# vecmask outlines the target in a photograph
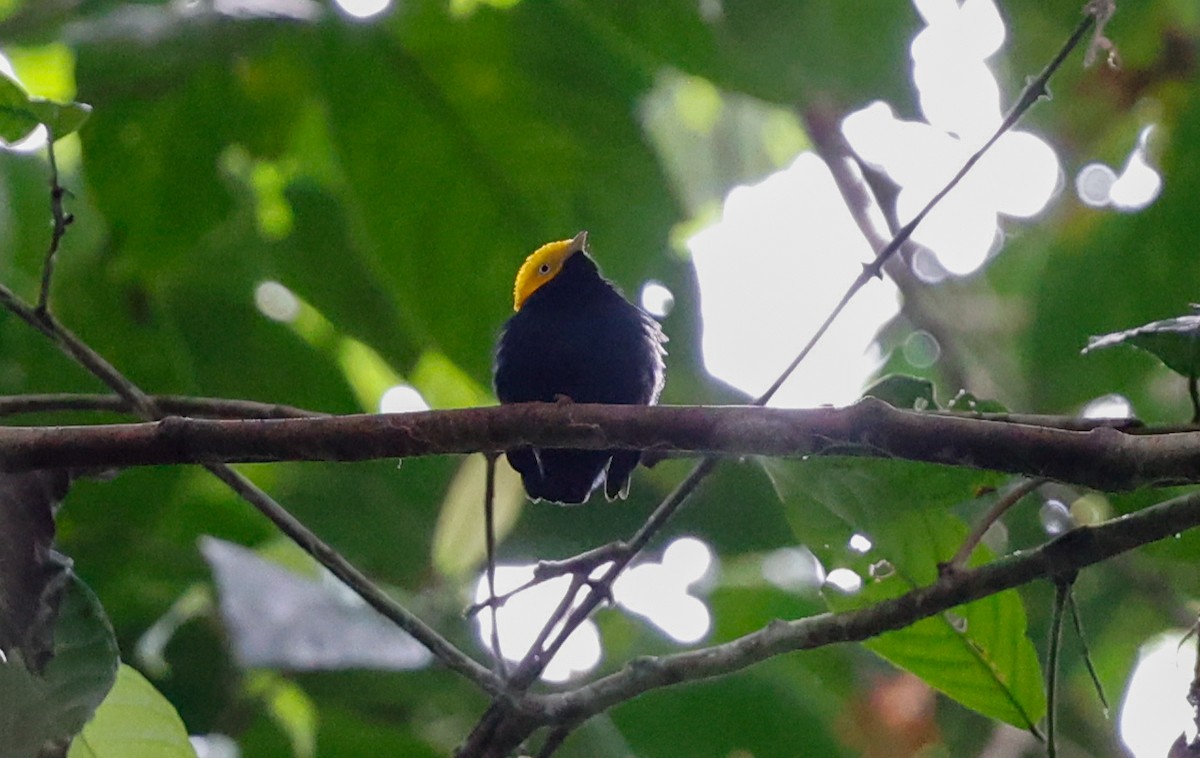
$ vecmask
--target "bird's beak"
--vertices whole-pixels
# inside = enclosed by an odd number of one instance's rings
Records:
[[[585,230],[580,232],[571,240],[570,249],[576,251],[586,251],[588,232]]]

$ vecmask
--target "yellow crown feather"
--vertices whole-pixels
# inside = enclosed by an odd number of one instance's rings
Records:
[[[528,256],[518,271],[514,286],[514,311],[519,311],[528,298],[538,289],[554,278],[562,269],[565,262],[571,255],[586,250],[587,232],[582,230],[573,239],[550,242],[540,247]]]

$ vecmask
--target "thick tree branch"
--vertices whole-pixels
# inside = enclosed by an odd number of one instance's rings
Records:
[[[753,455],[795,457],[816,454],[874,455],[995,470],[1032,477],[1043,477],[1108,491],[1200,482],[1200,430],[1159,433],[1141,427],[1120,431],[1101,421],[1086,431],[938,413],[901,410],[869,398],[847,408],[793,409],[737,407],[528,404],[444,411],[302,419],[213,420],[173,417],[150,423],[65,427],[0,427],[0,468],[11,471],[51,467],[110,467],[194,463],[289,461],[344,461],[497,451],[520,445],[595,449],[631,448],[671,453],[728,456]]]

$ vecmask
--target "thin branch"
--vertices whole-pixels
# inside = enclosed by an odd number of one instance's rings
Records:
[[[1047,758],[1057,758],[1057,718],[1059,679],[1059,660],[1062,642],[1062,621],[1071,592],[1073,580],[1060,577],[1055,579],[1055,595],[1051,619],[1051,628],[1049,633],[1046,670],[1046,701],[1047,705],[1046,726],[1046,750]]]
[[[566,620],[563,630],[544,652],[545,660],[549,661],[558,651],[572,632],[609,596],[612,586],[618,576],[678,509],[693,493],[699,485],[716,466],[719,459],[708,457],[698,463],[689,474],[658,507],[625,545],[625,550],[617,555],[585,598]],[[527,687],[540,673],[540,669],[532,672],[532,667],[522,666],[514,676],[514,684]]]
[[[862,271],[800,352],[765,392],[753,402],[757,405],[766,405],[816,345],[837,317],[858,291],[872,279],[880,277],[884,263],[907,242],[916,228],[940,201],[952,191],[997,140],[1013,127],[1038,100],[1047,95],[1047,83],[1095,22],[1095,17],[1089,13],[1083,19],[1052,60],[1039,75],[1029,82],[990,138],[966,160],[961,168],[893,238],[875,257],[870,264],[865,264]]]
[[[1102,682],[1095,667],[1076,601],[1073,588],[1067,599],[1075,633],[1080,643],[1082,657],[1103,710],[1106,719],[1110,712],[1110,705]]]
[[[464,615],[473,616],[488,607],[501,607],[512,597],[558,576],[573,576],[588,577],[600,566],[613,560],[619,555],[628,551],[628,546],[620,542],[613,542],[562,560],[546,560],[538,561],[534,568],[533,575],[529,580],[509,591],[470,606],[465,610]]]
[[[327,417],[331,414],[284,405],[236,399],[212,398],[169,395],[155,395],[150,398],[159,410],[168,415],[232,419],[289,418],[310,418]],[[9,396],[0,396],[0,417],[25,414],[61,412],[108,412],[134,414],[133,404],[120,396],[80,393],[49,393]]]
[[[51,175],[50,184],[51,213],[53,222],[51,240],[44,260],[38,301],[35,309],[37,313],[43,314],[47,311],[54,266],[58,250],[69,225],[74,221],[74,216],[65,212],[63,201],[68,192],[60,183],[54,146],[55,136],[47,126],[47,157]]]
[[[572,725],[563,725],[555,728],[547,737],[545,742],[537,754],[537,758],[550,758],[563,743],[573,730]]]
[[[491,609],[491,643],[497,675],[502,679],[507,679],[507,668],[500,643],[499,632],[498,610],[501,604],[497,600],[495,579],[496,575],[496,546],[494,509],[497,454],[489,452],[486,456],[486,476],[484,502],[486,558],[486,576],[488,588],[488,603]]]
[[[898,233],[900,224],[893,222],[895,214],[890,214],[882,207],[871,186],[855,167],[861,166],[841,130],[838,118],[825,103],[804,107],[800,114],[816,153],[827,166],[852,219],[875,254],[887,247],[889,240],[877,226],[873,213],[877,211],[890,236]],[[907,262],[911,257],[913,244],[910,240],[899,248],[901,255],[894,255],[884,262],[883,269],[899,290],[903,301],[903,314],[914,327],[925,330],[943,349],[939,367],[947,385],[957,389],[973,386],[967,381],[968,370],[962,361],[961,351],[955,348],[956,339],[950,324],[926,302],[933,292],[912,273]]]
[[[246,478],[224,465],[212,464],[204,467],[239,495],[253,505],[295,543],[327,569],[373,608],[398,626],[427,648],[442,664],[474,682],[491,695],[503,690],[502,681],[490,671],[469,657],[414,614],[395,601],[332,547],[323,541],[269,496]]]
[[[972,553],[990,527],[1011,508],[1027,495],[1030,494],[1047,481],[1044,477],[1022,481],[1000,498],[973,526],[971,531],[951,560],[942,566],[943,571],[960,571],[965,567]]]
[[[1152,428],[1114,429],[1099,421],[1089,432],[988,420],[960,415],[903,410],[869,397],[848,408],[789,409],[728,406],[638,406],[538,403],[399,414],[371,414],[305,419],[218,420],[170,417],[157,422],[65,427],[0,427],[0,469],[15,471],[58,466],[109,467],[195,463],[286,461],[348,461],[498,451],[521,445],[586,449],[638,449],[697,455],[797,457],[818,454],[877,456],[972,467],[1056,480],[1108,491],[1126,490],[1142,486],[1200,482],[1200,430],[1158,433]],[[647,523],[658,529],[682,500],[672,500]]]

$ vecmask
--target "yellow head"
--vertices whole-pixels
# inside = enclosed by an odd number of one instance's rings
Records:
[[[554,278],[562,269],[565,262],[571,255],[586,250],[587,232],[582,230],[572,239],[547,243],[535,251],[527,258],[518,271],[514,287],[514,311],[519,311],[524,303],[535,291]]]

